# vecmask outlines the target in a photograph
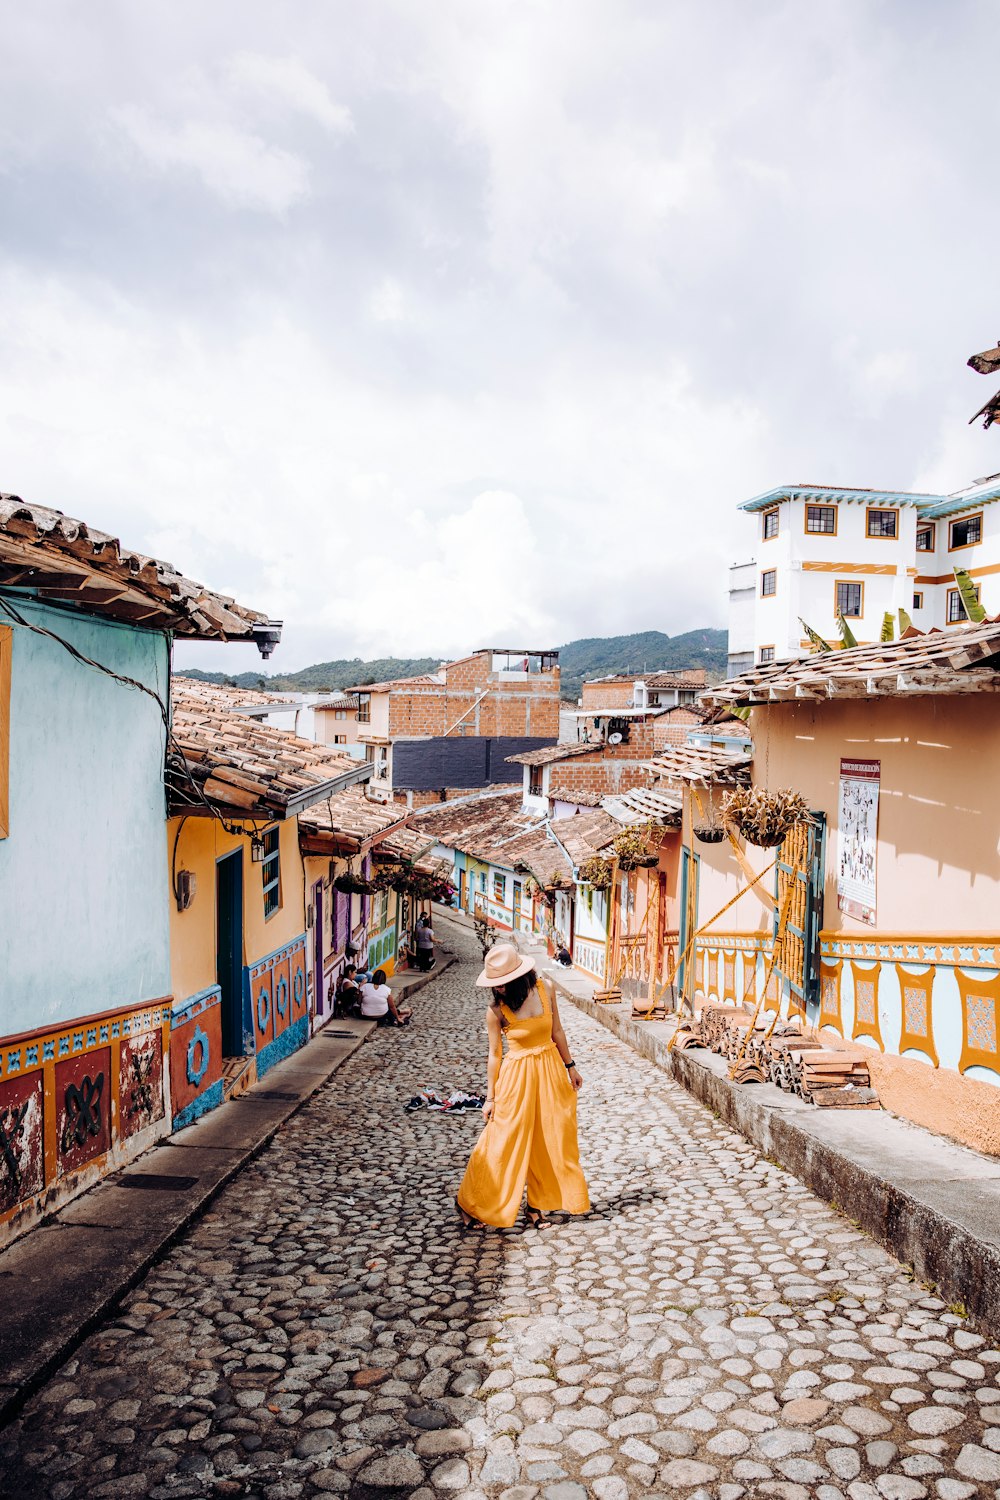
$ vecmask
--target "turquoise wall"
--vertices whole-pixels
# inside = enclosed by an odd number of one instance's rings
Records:
[[[56,643],[13,624],[10,745],[10,836],[0,840],[0,1034],[5,1036],[170,994],[168,912],[169,884],[163,779],[164,733],[158,706],[144,693],[124,687],[75,660]],[[150,686],[165,700],[169,681],[169,646],[165,636],[22,600],[8,595],[23,617],[52,631],[101,664]]]

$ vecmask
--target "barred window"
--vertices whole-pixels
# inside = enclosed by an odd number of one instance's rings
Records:
[[[777,573],[775,569],[762,571],[761,580],[761,595],[767,597],[776,595],[776,585]]]
[[[845,617],[861,617],[863,608],[863,585],[859,583],[843,582],[838,582],[836,586],[836,605],[837,613]]]
[[[867,535],[871,538],[896,538],[898,534],[898,512],[894,509],[885,509],[869,508],[867,512]]]
[[[280,909],[280,862],[279,829],[275,827],[266,831],[264,835],[264,858],[262,866],[264,914],[267,921]]]
[[[808,505],[806,511],[806,532],[812,534],[836,534],[837,528],[837,510],[835,506],[817,505]]]

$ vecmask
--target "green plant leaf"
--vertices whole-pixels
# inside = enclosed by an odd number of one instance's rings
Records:
[[[956,567],[953,571],[967,617],[972,622],[979,623],[986,619],[986,611],[977,596],[976,591],[969,574],[966,570]]]
[[[894,637],[894,628],[895,624],[894,617],[891,611],[886,611],[883,617],[883,621],[880,636],[880,641],[884,643],[893,641]]]
[[[851,629],[842,613],[838,613],[838,625],[841,637],[842,649],[848,649],[856,647],[858,643]]]
[[[811,643],[811,650],[812,654],[831,651],[834,647],[822,637],[803,619],[799,616],[802,627]]]
[[[899,626],[899,632],[901,638],[907,630],[912,629],[912,620],[906,609],[900,608],[898,612]]]

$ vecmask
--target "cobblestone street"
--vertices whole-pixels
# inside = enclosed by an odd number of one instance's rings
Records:
[[[377,1031],[127,1300],[119,1317],[93,1334],[0,1438],[0,1489],[8,1497],[217,1496],[503,1496],[505,1500],[625,1500],[629,1495],[800,1500],[954,1500],[1000,1493],[1000,1356],[881,1250],[598,1025],[563,1002],[563,1021],[585,1080],[580,1109],[582,1157],[595,1205],[591,1216],[538,1230],[462,1233],[452,1199],[481,1116],[403,1112],[418,1087],[481,1089],[485,1044],[476,943],[458,930],[459,962],[417,998],[415,1025],[407,1032]]]

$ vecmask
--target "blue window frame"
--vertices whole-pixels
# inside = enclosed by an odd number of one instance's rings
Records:
[[[279,829],[275,826],[264,833],[264,858],[262,866],[264,912],[265,920],[269,920],[280,908],[280,862]]]

